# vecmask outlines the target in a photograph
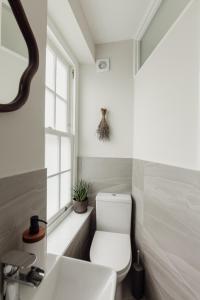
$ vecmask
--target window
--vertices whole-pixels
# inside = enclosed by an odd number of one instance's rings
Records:
[[[71,107],[73,107],[72,103],[73,99],[72,86],[72,66],[63,57],[55,47],[47,45],[46,54],[46,84],[45,107],[45,126],[46,130],[45,139],[45,162],[47,170],[47,218],[50,223],[62,214],[71,204],[71,196],[73,172],[73,158],[74,138],[72,124],[73,124]]]

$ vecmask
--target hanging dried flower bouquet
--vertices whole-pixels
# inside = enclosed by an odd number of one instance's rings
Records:
[[[101,108],[102,118],[102,119],[98,127],[97,132],[97,133],[99,140],[106,141],[104,140],[109,140],[110,136],[110,129],[108,124],[106,118],[107,109],[103,108]]]

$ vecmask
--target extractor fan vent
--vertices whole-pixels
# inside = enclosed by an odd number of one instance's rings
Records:
[[[110,59],[108,58],[104,59],[97,59],[96,62],[96,68],[97,72],[109,72],[110,70]]]

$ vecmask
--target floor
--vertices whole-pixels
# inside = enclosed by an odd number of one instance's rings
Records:
[[[124,281],[122,287],[122,299],[125,300],[134,300],[136,299],[132,296],[131,287],[131,277],[129,274],[126,279]]]
[[[129,275],[127,277],[124,281],[122,287],[122,299],[125,300],[135,300],[135,299],[132,295],[131,289],[132,283],[131,284],[132,278],[130,272]],[[141,300],[145,300],[143,297]]]

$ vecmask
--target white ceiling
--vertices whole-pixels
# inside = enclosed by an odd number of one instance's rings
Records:
[[[79,0],[81,5],[90,29],[92,35],[95,43],[103,43],[124,40],[136,38],[137,33],[144,21],[152,7],[152,5],[156,0]]]

